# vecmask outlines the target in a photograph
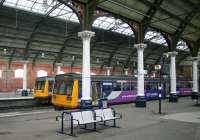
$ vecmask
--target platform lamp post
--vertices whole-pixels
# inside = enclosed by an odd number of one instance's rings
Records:
[[[87,109],[92,108],[91,90],[91,84],[90,67],[90,42],[91,38],[95,35],[95,33],[90,31],[84,30],[86,31],[78,32],[78,36],[82,38],[83,44],[83,52],[82,69],[82,96],[80,106],[81,109]]]
[[[159,114],[163,113],[162,112],[162,98],[164,95],[162,93],[163,85],[162,87],[162,82],[163,70],[164,66],[165,58],[168,58],[168,53],[164,53],[164,55],[163,53],[160,59],[160,64],[157,68],[158,71],[159,69],[159,88],[158,86],[159,92],[158,96],[159,98]]]

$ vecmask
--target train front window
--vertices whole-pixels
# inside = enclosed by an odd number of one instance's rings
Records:
[[[58,87],[59,89],[59,82],[57,81],[56,80],[53,91],[54,93],[58,93],[59,91]]]
[[[66,86],[65,82],[62,82],[59,87],[59,94],[63,94],[64,96],[65,92]]]
[[[45,85],[45,81],[37,81],[36,84],[36,89],[39,90],[43,90]]]
[[[67,86],[66,93],[69,97],[70,96],[72,95],[73,85],[73,80],[68,80],[67,82]]]
[[[64,95],[71,96],[72,95],[73,85],[73,80],[68,79],[64,81],[60,81],[60,82],[55,84],[54,94],[55,93]],[[58,92],[55,92],[56,91]]]

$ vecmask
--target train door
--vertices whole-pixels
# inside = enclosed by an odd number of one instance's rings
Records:
[[[92,97],[93,105],[97,105],[98,103],[98,99],[100,99],[101,93],[101,91],[100,82],[92,82]]]

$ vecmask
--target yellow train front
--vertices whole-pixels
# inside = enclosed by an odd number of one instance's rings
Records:
[[[77,76],[77,77],[72,74],[65,74],[63,75],[57,75],[55,79],[54,92],[53,90],[52,104],[53,104],[55,108],[77,108],[79,104],[78,102],[79,98],[78,96],[79,94],[79,88],[81,88],[77,85],[79,85],[79,81],[80,77]]]
[[[42,102],[51,102],[51,99],[53,91],[54,86],[55,78],[46,76],[44,77],[38,77],[36,80],[34,93],[34,97],[37,101]]]

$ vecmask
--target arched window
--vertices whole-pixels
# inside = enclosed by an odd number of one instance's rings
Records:
[[[167,46],[167,43],[165,39],[162,35],[161,33],[154,31],[148,31],[145,35],[145,39],[155,43],[160,44],[166,46]]]
[[[129,25],[121,20],[119,19],[113,18],[115,17],[109,17],[103,16],[98,18],[94,21],[93,26],[95,27],[111,31],[116,32],[121,34],[133,36],[134,34]]]
[[[38,71],[37,72],[37,77],[42,77],[47,76],[47,72],[44,70],[40,70]]]
[[[16,78],[23,78],[23,69],[16,69],[14,73],[15,73],[14,76]]]
[[[19,9],[25,10],[30,12],[37,13],[43,15],[47,14],[47,12],[51,11],[49,15],[50,17],[54,17],[74,22],[79,22],[77,15],[67,6],[65,4],[61,4],[58,6],[59,1],[49,0],[43,1],[45,0],[6,0],[4,3],[5,6],[12,7]],[[73,5],[72,2],[68,2],[67,4],[72,6]],[[54,7],[58,7],[56,9],[52,10]]]
[[[0,70],[0,78],[2,78],[2,70]]]
[[[178,41],[176,48],[176,49],[185,51],[189,51],[188,47],[186,43],[187,42],[185,42],[181,40],[182,41]]]

